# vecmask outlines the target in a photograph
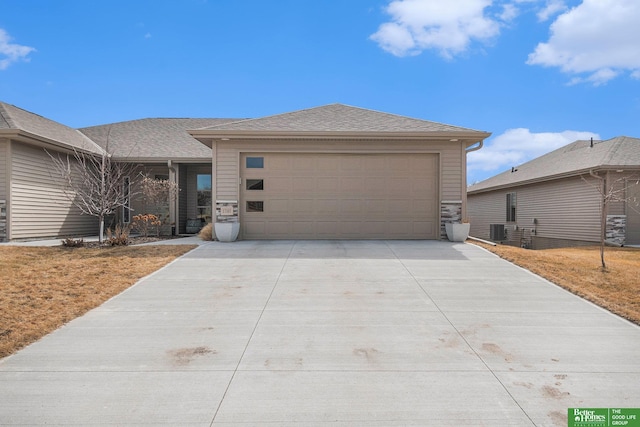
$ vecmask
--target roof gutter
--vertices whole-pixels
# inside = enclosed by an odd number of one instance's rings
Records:
[[[468,153],[479,150],[480,149],[483,147],[483,140],[479,140],[481,141],[478,141],[477,146],[472,146],[467,148],[465,151]]]

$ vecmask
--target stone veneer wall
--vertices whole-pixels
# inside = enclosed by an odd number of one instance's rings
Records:
[[[455,222],[461,222],[462,218],[462,201],[442,201],[440,211],[441,222],[440,227],[441,225],[440,235],[442,240],[447,240],[447,237],[445,228],[445,224]]]
[[[238,201],[216,201],[215,222],[238,222]],[[231,207],[233,211],[233,215],[225,214],[223,216],[223,207],[227,208]]]
[[[614,242],[622,245],[625,243],[626,231],[626,215],[607,215],[606,230],[606,240]]]

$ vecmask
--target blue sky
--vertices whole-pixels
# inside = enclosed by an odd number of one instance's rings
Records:
[[[469,182],[479,181],[580,138],[606,139],[621,135],[640,137],[640,2],[636,0],[287,0],[179,0],[93,1],[79,0],[0,0],[0,99],[75,128],[148,117],[258,117],[338,102],[345,104],[492,132],[483,149],[469,156]]]

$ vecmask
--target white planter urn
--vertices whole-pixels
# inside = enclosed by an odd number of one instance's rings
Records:
[[[468,238],[470,230],[470,223],[446,223],[445,228],[448,240],[454,242],[464,242]]]
[[[215,233],[217,240],[221,242],[232,242],[236,240],[238,236],[240,226],[239,222],[216,222],[214,225]]]

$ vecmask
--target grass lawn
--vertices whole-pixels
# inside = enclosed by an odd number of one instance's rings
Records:
[[[194,245],[130,246],[103,248],[26,247],[0,246],[0,275],[2,282],[0,289],[0,357],[6,356],[31,343],[128,288],[141,278],[157,270],[179,256],[193,249]]]
[[[599,247],[587,247],[541,250],[529,250],[505,245],[491,246],[476,242],[470,242],[485,248],[501,257],[529,270],[570,291],[635,323],[640,325],[640,249],[628,248],[605,248],[606,271],[602,271],[600,259]]]

